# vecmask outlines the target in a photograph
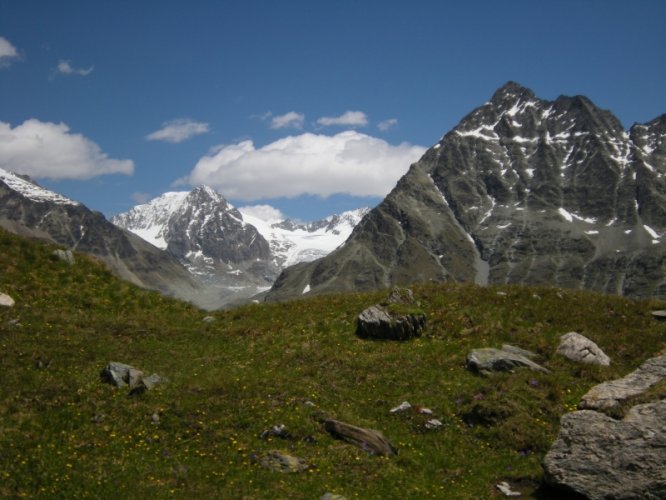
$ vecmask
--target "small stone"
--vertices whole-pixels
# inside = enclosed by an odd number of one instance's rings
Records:
[[[158,413],[153,413],[151,417],[151,419],[152,423],[156,425],[160,423],[160,417]]]
[[[428,415],[432,415],[433,413],[433,412],[430,408],[424,407],[417,407],[417,410],[419,414]]]
[[[425,424],[425,428],[429,430],[433,430],[441,428],[443,424],[440,420],[436,419],[429,419]]]
[[[260,464],[264,467],[275,472],[290,473],[302,472],[308,469],[309,465],[304,460],[281,452],[277,450],[273,450],[260,459]]]
[[[264,430],[260,435],[260,439],[267,439],[271,437],[275,437],[283,439],[287,439],[291,438],[291,434],[286,430],[285,424],[282,424],[273,426],[271,429]]]
[[[404,412],[412,408],[412,406],[409,402],[405,401],[399,405],[395,407],[390,410],[390,413],[393,414]]]
[[[211,316],[205,316],[202,321],[205,323],[211,323],[215,321],[216,320],[215,317]]]
[[[342,495],[336,494],[329,492],[326,493],[320,497],[320,500],[348,500]]]
[[[513,491],[510,486],[507,482],[501,482],[496,485],[496,486],[499,491],[504,495],[508,497],[517,497],[523,495],[519,492],[515,491]]]
[[[100,372],[100,377],[102,381],[118,387],[129,385],[129,374],[130,370],[136,370],[135,368],[129,365],[117,362],[111,362]]]
[[[12,307],[16,304],[15,303],[14,299],[10,296],[4,293],[0,293],[0,306],[8,307]]]

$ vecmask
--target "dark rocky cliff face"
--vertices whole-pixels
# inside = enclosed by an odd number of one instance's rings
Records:
[[[323,259],[284,270],[266,299],[277,300],[298,296],[308,284],[312,293],[371,289],[423,281],[474,281],[480,284],[547,284],[635,296],[666,296],[666,178],[666,114],[644,125],[634,125],[628,133],[610,112],[599,109],[586,97],[560,97],[553,101],[539,100],[530,90],[511,82],[499,89],[487,103],[473,111],[416,162],[382,203],[364,217],[343,247]]]
[[[91,254],[105,263],[114,274],[139,286],[159,291],[182,299],[195,301],[200,291],[200,287],[187,270],[173,257],[165,252],[154,247],[135,235],[111,224],[102,214],[92,211],[80,204],[73,202],[51,201],[47,199],[36,200],[14,189],[0,177],[0,227],[20,235],[36,238],[61,245],[69,249]]]

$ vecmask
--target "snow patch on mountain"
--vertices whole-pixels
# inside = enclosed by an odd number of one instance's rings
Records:
[[[79,203],[59,194],[41,187],[32,182],[26,180],[16,174],[0,168],[0,181],[4,182],[9,188],[21,194],[32,201],[39,202],[50,202],[63,205],[69,205],[76,206],[80,205]]]
[[[243,219],[248,223],[254,226],[269,243],[275,265],[282,269],[297,263],[313,261],[330,253],[343,243],[350,235],[353,229],[369,210],[368,207],[345,212],[339,215],[333,215],[319,221],[307,223],[300,223],[287,219],[267,219],[258,217],[255,211],[240,207],[239,211],[243,214]]]

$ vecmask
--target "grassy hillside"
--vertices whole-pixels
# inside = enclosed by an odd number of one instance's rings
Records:
[[[414,293],[429,318],[425,337],[405,343],[360,340],[354,335],[355,319],[360,310],[384,298],[385,293],[326,296],[280,304],[252,305],[215,314],[215,322],[205,323],[206,312],[121,282],[90,259],[79,255],[73,267],[50,256],[54,248],[22,240],[2,232],[0,236],[0,290],[16,299],[16,307],[0,309],[0,496],[83,498],[317,498],[329,491],[353,498],[490,498],[499,495],[494,485],[503,479],[526,493],[535,494],[541,475],[540,460],[557,433],[560,414],[574,408],[583,392],[598,381],[625,374],[664,346],[666,327],[650,318],[650,311],[666,304],[604,296],[587,292],[538,288],[443,285],[414,287]],[[537,352],[550,374],[518,370],[486,379],[464,369],[465,355],[474,347],[498,347],[505,342]],[[398,449],[398,455],[382,459],[327,435],[320,422],[323,415],[381,431]],[[609,369],[582,367],[553,355],[559,336],[574,329],[596,341],[614,360]],[[125,391],[100,382],[99,371],[110,361],[120,361],[170,379],[144,395],[129,397]],[[274,448],[301,458],[312,466],[307,472],[288,474],[265,470],[256,460]],[[391,416],[388,410],[405,400],[434,410],[433,417],[411,412]],[[262,431],[284,423],[292,438],[260,439]],[[445,424],[440,430],[425,430],[424,423],[435,416]]]

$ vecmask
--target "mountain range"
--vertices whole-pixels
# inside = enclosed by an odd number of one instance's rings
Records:
[[[306,289],[310,294],[384,288],[396,284],[431,281],[475,282],[479,284],[548,284],[553,286],[588,289],[636,297],[666,297],[666,114],[644,124],[634,124],[628,132],[611,112],[598,108],[585,96],[561,96],[553,101],[539,99],[531,90],[511,81],[496,91],[490,100],[470,113],[414,164],[387,197],[363,218],[344,245],[324,258],[286,268],[265,298],[278,301],[299,296]]]
[[[264,220],[248,211],[243,213],[230,204],[224,197],[207,186],[200,186],[191,191],[166,193],[125,213],[114,216],[110,220],[117,226],[132,232],[178,259],[193,275],[203,282],[207,291],[199,301],[210,309],[244,300],[269,289],[280,272],[289,265],[322,257],[343,243],[368,209],[363,208],[328,217],[319,221],[304,223],[287,219]]]
[[[666,114],[625,130],[617,118],[582,96],[561,96],[552,101],[540,99],[530,90],[511,81],[496,91],[490,100],[467,115],[413,165],[384,200],[373,209],[360,209],[307,224],[287,219],[265,220],[250,209],[237,209],[210,187],[200,186],[191,191],[167,193],[109,220],[79,203],[40,187],[27,177],[0,170],[0,227],[24,235],[46,240],[99,257],[116,274],[140,286],[155,289],[212,310],[260,297],[274,301],[321,293],[371,290],[419,282],[473,282],[479,284],[536,284],[587,289],[635,297],[666,297]]]

